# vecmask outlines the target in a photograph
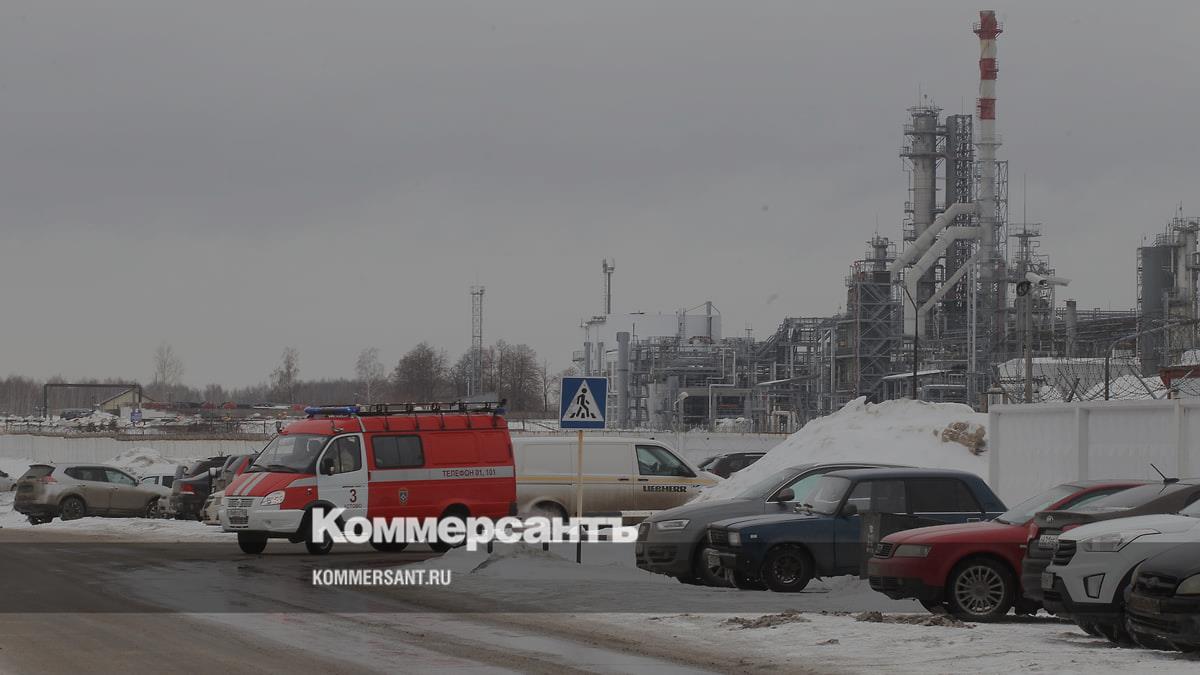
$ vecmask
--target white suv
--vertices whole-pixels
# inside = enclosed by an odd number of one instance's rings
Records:
[[[1043,574],[1041,580],[1047,610],[1060,615],[1070,615],[1086,632],[1102,635],[1115,642],[1126,642],[1131,639],[1124,627],[1124,592],[1130,581],[1135,567],[1148,558],[1180,543],[1200,541],[1200,500],[1177,514],[1149,515],[1098,522],[1065,532],[1059,539],[1052,563]]]

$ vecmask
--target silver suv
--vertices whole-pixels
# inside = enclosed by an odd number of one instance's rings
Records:
[[[72,520],[88,516],[137,516],[156,517],[159,509],[160,487],[140,485],[134,477],[119,469],[102,465],[86,464],[69,464],[63,465],[35,464],[17,481],[14,510],[27,516],[31,524],[47,523],[57,516],[65,520]]]

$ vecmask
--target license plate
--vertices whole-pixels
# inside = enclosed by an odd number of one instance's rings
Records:
[[[1128,607],[1132,610],[1142,613],[1155,615],[1160,613],[1160,601],[1156,599],[1144,597],[1136,595],[1131,595],[1128,602]]]
[[[1059,536],[1054,534],[1044,534],[1039,537],[1038,542],[1039,547],[1045,549],[1052,549],[1056,546]]]
[[[1055,573],[1043,572],[1041,576],[1041,588],[1044,590],[1052,590],[1055,582]]]
[[[227,515],[230,525],[244,525],[248,524],[248,509],[227,509]]]

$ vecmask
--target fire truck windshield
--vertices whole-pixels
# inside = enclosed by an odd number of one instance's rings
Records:
[[[313,473],[316,460],[328,440],[327,436],[304,434],[286,435],[277,435],[261,453],[249,471],[254,472],[272,472]]]

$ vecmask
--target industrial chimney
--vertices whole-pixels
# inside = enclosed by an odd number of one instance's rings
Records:
[[[994,280],[996,268],[997,205],[996,198],[996,147],[1000,145],[1000,139],[995,130],[996,110],[996,81],[998,73],[996,39],[1003,29],[992,10],[980,10],[980,21],[974,24],[973,31],[980,39],[980,57],[979,61],[980,77],[977,113],[979,134],[977,144],[980,167],[980,181],[977,212],[981,229],[981,280],[986,284]]]

